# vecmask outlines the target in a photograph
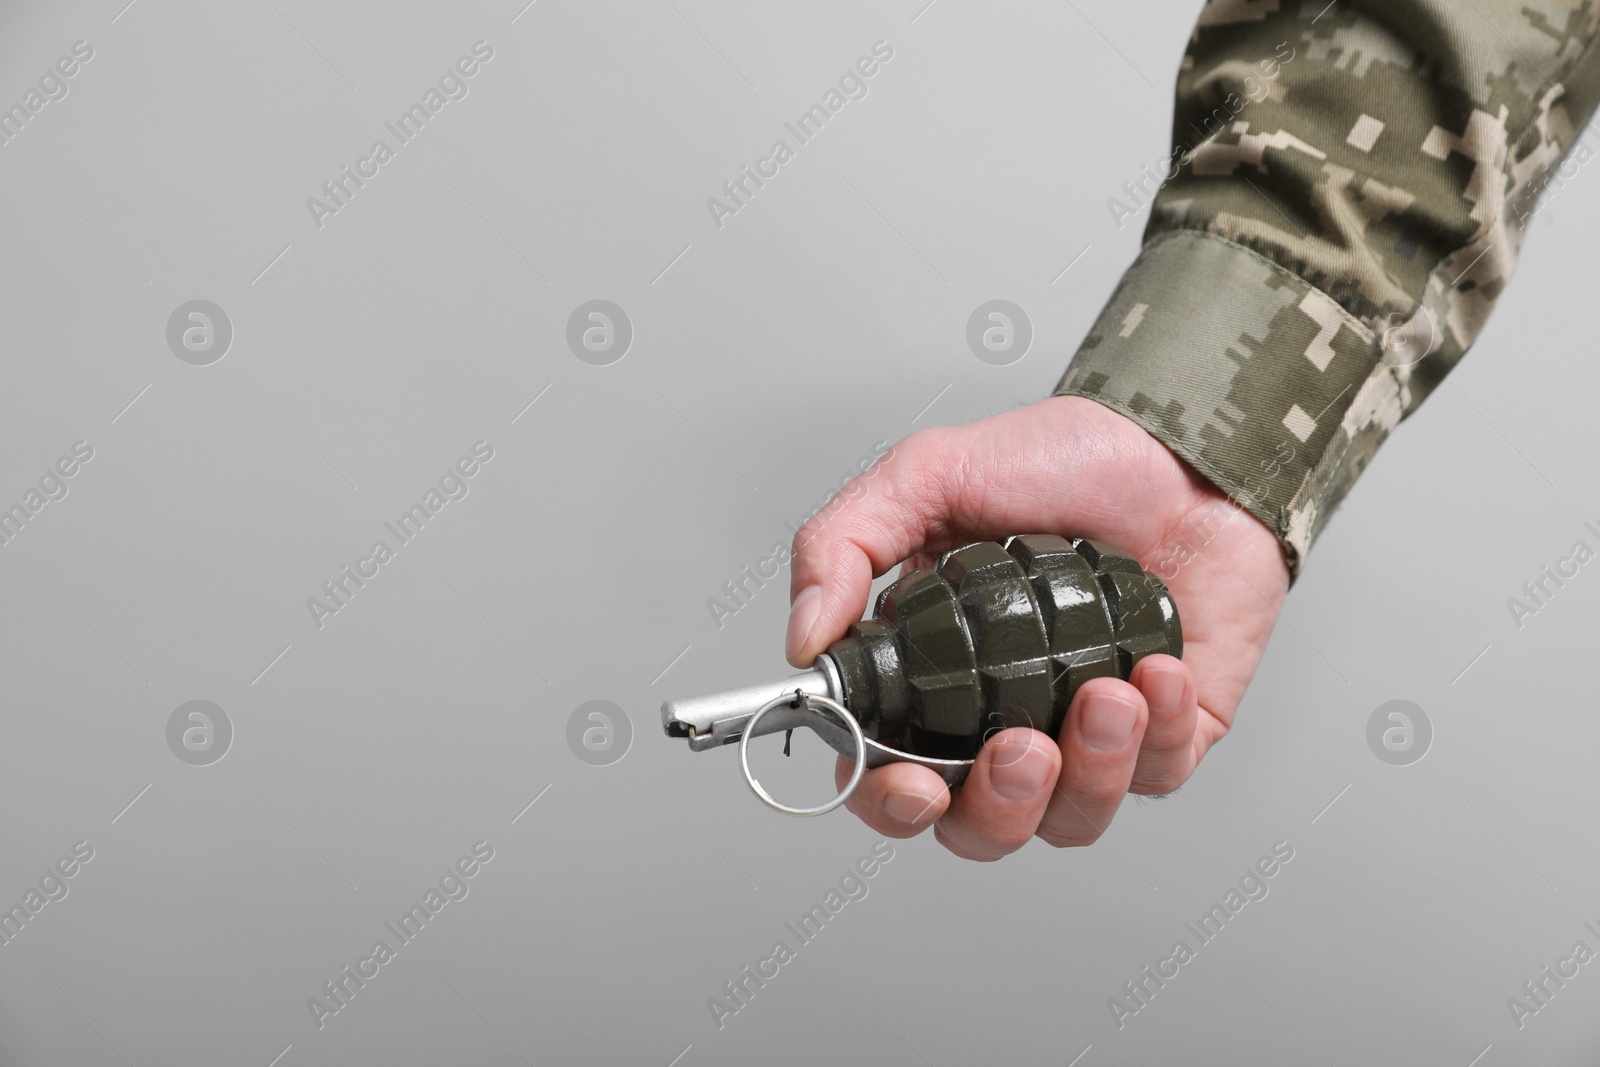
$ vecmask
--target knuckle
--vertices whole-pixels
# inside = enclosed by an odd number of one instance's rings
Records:
[[[804,554],[812,543],[816,541],[837,510],[837,497],[831,497],[822,507],[805,521],[796,532],[793,541],[793,550],[796,555]]]
[[[1187,782],[1192,773],[1192,768],[1186,769],[1180,766],[1174,761],[1163,761],[1157,760],[1147,767],[1136,767],[1128,792],[1136,795],[1161,797],[1173,793]]]
[[[970,455],[961,428],[939,427],[919,431],[902,443],[894,469],[896,477],[891,480],[905,495],[923,499],[942,500],[948,496],[952,486],[965,483],[970,478]]]
[[[940,428],[920,431],[905,440],[897,449],[896,461],[890,471],[889,488],[903,497],[918,498],[927,496],[931,488],[939,484],[946,469],[949,449],[945,441],[948,430]]]
[[[951,431],[944,427],[930,427],[915,432],[904,439],[896,447],[896,451],[909,466],[916,466],[942,453],[949,441]]]
[[[1035,831],[1031,829],[1011,830],[986,835],[986,840],[1005,855],[1019,850],[1029,842],[1034,835]]]
[[[881,835],[899,840],[914,838],[926,830],[928,826],[919,826],[896,823],[886,819],[876,819],[872,820],[862,819],[864,823]]]
[[[1176,792],[1187,780],[1186,776],[1174,775],[1157,775],[1144,778],[1136,778],[1130,786],[1129,792],[1136,795],[1162,799]]]
[[[1087,832],[1070,832],[1041,827],[1036,836],[1047,844],[1055,848],[1072,848],[1089,846],[1098,841],[1101,835],[1098,831],[1091,830]]]
[[[975,862],[987,863],[996,861],[999,856],[978,853],[952,839],[948,833],[941,824],[936,823],[934,827],[935,837],[942,846],[959,858]]]

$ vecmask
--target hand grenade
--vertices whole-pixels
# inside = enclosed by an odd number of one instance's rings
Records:
[[[1182,634],[1177,608],[1166,586],[1129,556],[1091,540],[1036,534],[966,545],[897,580],[879,595],[872,618],[855,624],[806,671],[779,681],[711,695],[666,701],[661,708],[666,735],[687,738],[694,752],[738,742],[745,774],[761,799],[790,814],[819,814],[844,802],[865,768],[904,760],[933,768],[952,786],[963,781],[986,737],[1008,727],[1024,725],[1057,737],[1074,694],[1085,681],[1099,677],[1127,678],[1140,659],[1159,652],[1181,658]],[[749,738],[805,725],[857,764],[849,786],[829,804],[802,810],[777,803],[749,774],[746,748]]]

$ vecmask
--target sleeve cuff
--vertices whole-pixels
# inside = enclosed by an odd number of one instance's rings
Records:
[[[1134,420],[1275,531],[1284,546],[1291,576],[1297,577],[1308,549],[1335,507],[1409,406],[1404,376],[1387,360],[1375,331],[1307,281],[1241,245],[1204,231],[1176,230],[1153,236],[1122,280],[1054,392],[1091,398]]]

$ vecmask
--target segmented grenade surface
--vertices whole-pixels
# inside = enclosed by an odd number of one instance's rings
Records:
[[[830,650],[843,675],[847,704],[868,735],[891,746],[926,756],[968,759],[991,732],[1011,726],[1030,726],[1056,736],[1076,688],[1092,677],[1128,677],[1137,661],[1155,652],[1181,656],[1181,623],[1167,587],[1128,556],[1087,539],[1072,541],[1053,535],[1021,535],[1002,542],[981,542],[947,553],[934,568],[919,569],[890,585],[879,597],[873,618],[854,625]]]

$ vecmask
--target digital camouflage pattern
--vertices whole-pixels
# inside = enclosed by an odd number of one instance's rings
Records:
[[[1213,0],[1201,12],[1179,75],[1172,166],[1155,200],[1143,247],[1055,391],[1090,397],[1134,419],[1276,531],[1295,575],[1327,518],[1394,427],[1428,396],[1476,339],[1509,278],[1522,235],[1554,168],[1570,169],[1596,155],[1582,133],[1600,97],[1600,3],[1591,0]]]

